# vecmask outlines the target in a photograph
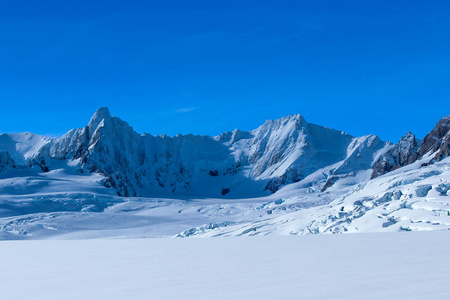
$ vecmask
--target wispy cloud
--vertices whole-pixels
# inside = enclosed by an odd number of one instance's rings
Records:
[[[176,109],[176,113],[187,113],[192,111],[196,109],[195,107],[189,107],[187,108],[181,108],[177,110]]]

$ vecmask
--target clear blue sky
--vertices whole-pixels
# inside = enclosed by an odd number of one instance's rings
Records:
[[[300,113],[310,122],[343,130],[355,136],[373,133],[394,143],[409,129],[421,139],[443,115],[450,115],[450,1],[220,1],[92,1],[1,0],[0,9],[0,132],[29,131],[53,136],[60,135],[72,128],[84,126],[98,107],[107,105],[112,113],[127,121],[140,133],[167,134],[187,133],[215,135],[236,128],[247,130],[256,128],[265,120]]]

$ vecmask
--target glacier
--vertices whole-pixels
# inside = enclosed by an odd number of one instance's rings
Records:
[[[396,144],[384,141],[374,135],[355,137],[341,131],[309,123],[300,115],[294,115],[275,120],[269,120],[255,130],[249,131],[234,130],[217,136],[181,135],[170,137],[166,135],[138,134],[128,123],[111,114],[104,106],[96,111],[87,126],[71,130],[61,137],[51,138],[30,133],[0,134],[0,239],[81,238],[114,237],[179,237],[265,235],[271,234],[288,235],[355,232],[441,230],[450,228],[450,202],[447,198],[450,185],[449,161],[450,117],[444,117],[422,141],[409,132]]]

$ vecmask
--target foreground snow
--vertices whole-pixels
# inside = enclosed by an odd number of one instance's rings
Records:
[[[7,299],[330,299],[450,299],[450,266],[448,262],[448,250],[450,246],[450,231],[429,232],[375,233],[341,235],[281,236],[243,238],[187,239],[140,239],[84,240],[8,241],[1,243],[0,299]]]

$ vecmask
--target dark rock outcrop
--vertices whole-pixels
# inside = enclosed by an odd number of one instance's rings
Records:
[[[373,171],[372,178],[382,175],[394,170],[412,163],[422,158],[427,155],[432,154],[432,159],[422,165],[427,165],[439,161],[446,157],[450,156],[450,114],[449,116],[443,117],[436,125],[433,130],[424,137],[423,141],[417,140],[413,134],[409,132],[401,139],[399,143],[386,153],[379,158],[372,166]]]
[[[16,168],[16,164],[12,157],[10,156],[9,152],[5,151],[0,151],[0,172],[3,171],[14,168]]]
[[[416,136],[409,132],[404,136],[403,136],[397,144],[383,155],[373,164],[372,169],[373,169],[372,178],[380,176],[394,170],[412,163],[418,159],[418,150],[422,142],[414,137]]]
[[[325,192],[325,191],[336,183],[340,178],[339,176],[331,176],[331,178],[330,176],[323,187],[322,186],[321,192]]]
[[[421,157],[429,153],[435,153],[433,160],[439,161],[446,157],[450,155],[449,151],[450,145],[450,115],[441,119],[430,133],[426,135],[420,148],[418,152],[418,156]]]

